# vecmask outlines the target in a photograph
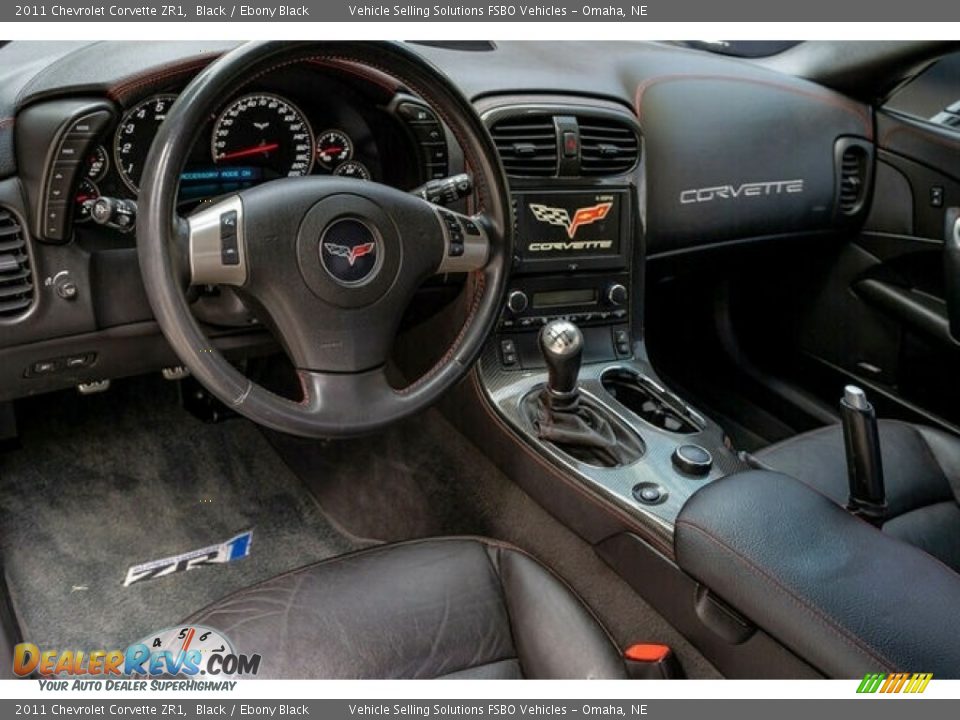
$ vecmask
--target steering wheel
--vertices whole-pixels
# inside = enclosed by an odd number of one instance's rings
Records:
[[[505,292],[512,249],[512,218],[506,180],[492,140],[472,106],[444,74],[400,44],[357,42],[267,42],[244,44],[211,64],[190,83],[167,113],[146,160],[138,208],[137,246],[146,291],[158,324],[180,360],[212,395],[254,422],[287,433],[311,437],[355,435],[377,429],[427,407],[467,373],[493,328]],[[457,139],[475,181],[477,215],[464,217],[389,186],[347,178],[317,176],[278,179],[220,198],[184,219],[176,211],[179,179],[190,152],[211,115],[239,86],[285,65],[310,59],[330,63],[352,63],[388,74],[429,104]],[[299,402],[283,398],[244,376],[214,348],[191,313],[184,286],[202,284],[230,285],[261,310],[297,370],[304,396]],[[472,293],[465,323],[450,347],[434,367],[407,387],[396,389],[386,380],[385,365],[402,316],[418,286],[433,273],[470,272],[467,292]]]

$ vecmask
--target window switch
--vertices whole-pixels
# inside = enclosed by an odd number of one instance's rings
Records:
[[[944,203],[944,186],[932,186],[930,189],[930,203],[931,207],[938,208],[943,207]]]

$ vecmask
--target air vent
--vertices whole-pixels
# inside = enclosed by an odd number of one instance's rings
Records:
[[[21,226],[15,215],[0,206],[0,319],[23,315],[32,306],[34,295],[34,288],[26,242]]]
[[[639,140],[635,131],[627,124],[612,118],[590,117],[578,117],[581,148],[580,163],[580,171],[583,176],[595,176],[621,174],[631,170],[637,163],[639,156]]]
[[[840,178],[838,204],[840,212],[846,215],[855,215],[863,205],[866,196],[868,164],[869,160],[868,153],[863,147],[856,145],[851,145],[842,150],[840,165]]]
[[[557,175],[558,162],[557,136],[553,116],[537,114],[511,117],[495,123],[491,129],[491,133],[506,171],[508,175],[519,177],[549,177]]]

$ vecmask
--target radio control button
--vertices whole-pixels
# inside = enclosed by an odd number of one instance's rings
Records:
[[[623,304],[627,301],[628,295],[627,289],[623,284],[615,283],[610,286],[607,291],[606,298],[610,304],[619,306]]]
[[[514,290],[509,293],[507,301],[507,306],[510,311],[514,313],[520,313],[526,310],[529,304],[529,300],[526,294],[520,290]]]

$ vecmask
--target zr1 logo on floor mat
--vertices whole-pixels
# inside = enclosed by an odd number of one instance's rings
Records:
[[[151,561],[133,566],[128,569],[124,585],[126,587],[141,582],[210,565],[224,564],[249,556],[252,539],[252,529],[236,536],[225,542],[174,556]]]

